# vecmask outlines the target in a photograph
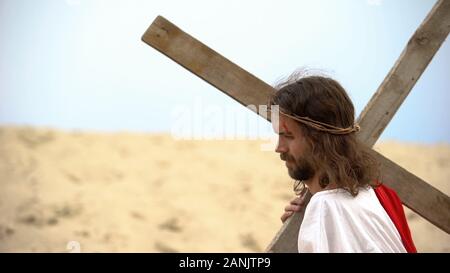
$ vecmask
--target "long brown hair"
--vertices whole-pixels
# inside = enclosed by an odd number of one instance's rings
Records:
[[[354,196],[358,194],[360,187],[378,186],[379,166],[374,157],[369,154],[369,148],[358,140],[354,132],[342,135],[338,135],[320,131],[298,122],[303,134],[307,141],[311,159],[314,169],[321,172],[320,182],[334,182],[337,186],[346,190]],[[275,87],[277,91],[270,100],[269,105],[277,105],[289,114],[309,118],[313,120],[343,128],[352,127],[355,121],[355,112],[353,104],[345,90],[337,81],[325,76],[306,76],[295,73]]]

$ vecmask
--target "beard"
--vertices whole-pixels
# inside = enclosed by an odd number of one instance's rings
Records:
[[[315,175],[315,171],[310,162],[306,159],[302,157],[297,160],[295,160],[295,158],[290,155],[286,153],[281,153],[280,156],[281,160],[290,162],[294,164],[294,167],[290,168],[288,166],[288,172],[291,178],[295,180],[304,181],[311,179]]]

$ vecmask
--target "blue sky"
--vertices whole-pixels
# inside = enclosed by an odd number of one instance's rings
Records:
[[[41,0],[1,0],[0,6],[0,125],[28,125],[58,128],[103,131],[170,132],[180,116],[180,109],[192,109],[201,104],[200,121],[228,128],[222,117],[203,110],[208,106],[224,109],[230,109],[244,115],[253,115],[226,96],[141,41],[140,37],[157,15],[162,15],[204,43],[266,82],[272,84],[302,66],[324,71],[342,83],[352,98],[358,115],[362,110],[397,59],[409,39],[435,3],[431,0],[270,1],[160,1]],[[446,40],[384,133],[381,138],[420,142],[450,142],[450,115],[448,110],[450,79],[449,75],[450,45]],[[263,128],[267,122],[254,116]]]

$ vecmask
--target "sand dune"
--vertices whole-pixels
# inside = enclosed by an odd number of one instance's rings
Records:
[[[293,196],[291,189],[292,183],[277,155],[272,152],[261,152],[259,141],[175,141],[168,135],[154,135],[119,133],[113,134],[66,132],[45,129],[2,127],[0,133],[0,252],[69,252],[73,251],[94,252],[262,252],[281,225],[279,217],[285,205]],[[450,185],[447,180],[450,175],[450,144],[444,144],[432,146],[391,142],[385,142],[377,145],[376,149],[444,192],[450,195]],[[408,217],[415,241],[419,251],[450,252],[450,236],[436,228],[409,210]]]

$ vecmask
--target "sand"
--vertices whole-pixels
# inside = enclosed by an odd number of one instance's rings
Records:
[[[280,216],[286,203],[293,197],[292,184],[281,161],[276,153],[260,151],[261,141],[225,141],[175,140],[169,135],[118,133],[66,132],[42,128],[20,127],[0,127],[0,252],[259,252],[263,251],[281,226]],[[450,144],[428,145],[394,142],[384,142],[376,145],[376,149],[445,193],[450,195],[450,185],[447,180],[450,175]],[[418,250],[424,252],[450,252],[450,236],[408,210],[407,215]]]

